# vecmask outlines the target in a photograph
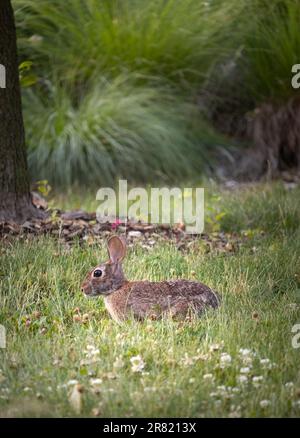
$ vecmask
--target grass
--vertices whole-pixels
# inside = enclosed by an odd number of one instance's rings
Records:
[[[215,218],[218,211],[228,210],[219,222],[220,229],[243,234],[242,229],[248,233],[248,238],[237,252],[204,251],[199,240],[185,252],[178,251],[175,245],[163,239],[158,239],[151,252],[142,247],[139,240],[130,248],[125,264],[126,275],[132,279],[196,278],[220,291],[223,305],[218,310],[186,324],[169,320],[137,322],[129,321],[120,327],[110,319],[100,299],[86,300],[79,291],[80,283],[87,271],[100,260],[106,259],[106,248],[102,245],[81,246],[76,242],[70,250],[57,240],[46,238],[1,243],[1,259],[0,322],[7,327],[7,349],[0,349],[0,416],[84,416],[97,415],[109,417],[124,416],[200,416],[299,417],[299,349],[292,349],[292,326],[300,321],[300,265],[299,190],[285,191],[281,185],[267,186],[224,192],[216,186],[210,186],[207,191],[207,211],[210,218]],[[76,413],[68,400],[75,379],[83,385],[81,413]],[[145,363],[144,373],[132,372],[130,359],[139,354]],[[91,378],[103,379],[98,394]],[[248,377],[242,384],[240,377],[243,373]]]
[[[271,235],[282,236],[295,232],[299,226],[299,213],[298,190],[287,191],[282,183],[278,182],[259,184],[255,183],[243,185],[237,190],[224,190],[217,184],[206,179],[197,181],[196,187],[205,187],[205,212],[206,218],[205,229],[209,232],[215,232],[221,230],[227,232],[248,232],[253,235],[262,232],[266,232]],[[62,192],[56,190],[50,191],[48,202],[51,208],[59,207],[63,210],[80,209],[90,212],[96,212],[100,201],[95,200],[98,188],[86,190],[74,187]],[[128,184],[128,190],[132,189],[132,184]],[[114,185],[116,192],[119,185]],[[183,192],[185,187],[180,186]]]
[[[24,103],[29,149],[29,165],[31,173],[37,179],[48,179],[52,184],[69,186],[75,183],[111,184],[119,177],[141,182],[145,181],[162,180],[174,181],[179,178],[195,177],[202,165],[201,149],[205,140],[209,145],[212,136],[204,123],[193,130],[194,121],[197,116],[196,106],[157,87],[134,87],[133,82],[125,77],[119,77],[114,80],[95,83],[88,93],[76,104],[72,104],[70,97],[59,84],[53,85],[50,95],[46,99],[42,94],[27,90]],[[201,131],[201,139],[196,135]]]
[[[234,33],[234,22],[237,18],[233,5],[223,0],[214,0],[209,6],[203,2],[195,2],[191,0],[154,0],[150,1],[114,0],[89,0],[85,2],[78,0],[67,0],[63,3],[58,0],[40,0],[38,7],[35,1],[14,0],[20,39],[19,42],[21,51],[29,56],[37,64],[37,68],[47,75],[50,60],[63,83],[71,84],[83,84],[97,73],[104,72],[112,76],[118,76],[126,72],[138,72],[145,77],[154,77],[170,81],[180,88],[191,89],[191,83],[198,84],[205,80],[208,71],[223,51],[223,56],[231,45],[230,38],[224,38],[224,25]]]
[[[293,65],[297,64],[300,54],[300,37],[299,33],[300,13],[300,4],[299,0],[289,0],[269,2],[264,0],[256,0],[247,5],[248,12],[253,18],[245,38],[244,46],[245,50],[245,56],[242,62],[245,61],[245,65],[239,67],[245,69],[244,80],[245,78],[245,88],[244,92],[248,91],[249,94],[255,97],[257,105],[263,102],[271,101],[279,103],[283,103],[296,94],[291,85],[291,81],[292,75],[291,70]]]
[[[121,176],[134,176],[136,181],[145,182],[151,178],[169,181],[182,175],[192,179],[211,165],[211,148],[220,145],[225,146],[232,145],[232,139],[224,138],[213,129],[231,111],[235,112],[234,120],[240,120],[251,115],[255,109],[264,103],[274,102],[284,105],[298,92],[291,87],[291,67],[299,60],[299,0],[252,0],[216,0],[196,2],[192,0],[87,0],[67,0],[63,2],[56,0],[14,0],[20,59],[29,70],[22,71],[22,84],[32,85],[23,91],[24,114],[31,174],[38,178],[48,178],[51,184],[69,186],[79,182],[89,184],[91,180],[110,185],[112,180]],[[235,125],[229,131],[235,133]]]
[[[14,0],[20,60],[33,62],[30,71],[24,73],[23,82],[31,84],[23,93],[24,113],[31,173],[36,178],[47,178],[51,184],[69,186],[80,181],[89,184],[91,180],[107,185],[119,176],[130,177],[140,182],[153,178],[171,182],[179,176],[191,178],[203,171],[211,157],[211,148],[226,141],[216,134],[200,113],[196,102],[200,87],[206,80],[215,63],[228,56],[232,40],[224,35],[224,25],[232,38],[238,13],[223,0],[216,0],[208,6],[205,2],[162,0],[144,1],[68,0],[64,2],[43,0],[37,5],[35,1]]]

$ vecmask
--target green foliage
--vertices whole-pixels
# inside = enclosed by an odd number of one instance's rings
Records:
[[[211,0],[207,2],[188,0],[39,0],[14,0],[20,57],[34,63],[34,76],[27,73],[22,81],[26,85],[33,85],[30,90],[24,90],[24,102],[30,166],[34,178],[48,178],[51,183],[69,185],[74,182],[109,183],[120,175],[136,180],[145,181],[148,177],[170,181],[180,176],[192,178],[208,164],[212,147],[221,144],[226,146],[231,140],[221,138],[207,125],[206,116],[211,108],[196,111],[198,96],[209,91],[209,107],[215,103],[226,112],[231,101],[242,115],[252,111],[263,102],[271,100],[285,103],[296,92],[291,85],[291,67],[300,60],[300,5],[299,0]]]
[[[84,2],[77,0],[55,1],[43,0],[39,2],[16,0],[15,4],[20,53],[33,61],[40,78],[34,89],[24,93],[25,118],[29,151],[29,163],[33,178],[48,178],[50,183],[69,185],[74,182],[97,183],[110,183],[120,175],[134,181],[156,180],[171,181],[176,179],[193,178],[208,162],[212,145],[224,143],[202,119],[197,111],[193,94],[205,79],[215,61],[228,52],[229,40],[225,43],[221,30],[229,15],[225,1],[215,1],[209,6],[204,2],[163,0],[156,0],[151,2],[91,0]]]
[[[84,84],[96,71],[117,76],[126,72],[139,72],[144,75],[170,80],[184,87],[190,87],[191,82],[200,82],[204,80],[207,72],[215,62],[230,46],[230,38],[224,39],[223,27],[233,27],[234,15],[230,5],[226,1],[198,2],[191,0],[154,0],[150,1],[114,0],[64,0],[50,0],[32,1],[16,0],[16,6],[21,50],[30,53],[32,59],[38,61],[46,73],[50,63],[55,66],[55,70],[62,81],[74,84]]]
[[[245,58],[242,60],[241,67],[244,71],[245,85],[245,92],[252,93],[259,103],[270,99],[281,102],[285,102],[290,96],[295,95],[295,91],[291,85],[291,81],[292,75],[291,70],[293,65],[299,63],[300,55],[300,4],[299,0],[276,0],[271,2],[267,0],[255,0],[250,2],[244,0],[245,6],[245,14],[252,17],[244,31],[244,42]]]
[[[234,230],[239,232],[244,231],[253,235],[263,233],[267,233],[283,237],[287,234],[295,232],[299,228],[300,206],[298,201],[300,193],[299,189],[292,190],[287,196],[287,191],[281,182],[272,184],[246,186],[243,190],[229,191],[224,190],[209,198],[207,211],[210,218],[219,218],[219,228],[225,231],[230,231]],[[215,216],[210,213],[219,212],[221,216]],[[208,187],[209,193],[212,187]]]
[[[133,181],[152,181],[166,178],[170,181],[181,180],[195,174],[201,165],[201,160],[196,158],[199,154],[196,148],[202,146],[196,137],[196,131],[191,132],[192,121],[196,111],[194,106],[156,87],[134,87],[127,81],[119,77],[111,82],[96,83],[75,106],[64,89],[58,85],[53,85],[47,99],[41,94],[29,90],[24,101],[27,136],[29,140],[29,165],[34,178],[46,178],[50,181],[59,184],[69,184],[81,182],[98,183],[111,183],[118,177],[123,177]]]
[[[42,196],[47,197],[50,193],[52,189],[53,188],[49,185],[47,180],[40,180],[35,183],[35,188]]]
[[[19,75],[20,83],[22,87],[29,87],[33,85],[37,82],[37,76],[31,72],[31,68],[33,63],[30,61],[23,61],[19,66]]]

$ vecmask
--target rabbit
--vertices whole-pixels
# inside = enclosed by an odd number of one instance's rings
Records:
[[[168,315],[174,318],[187,318],[194,312],[199,315],[208,307],[217,308],[220,303],[219,295],[207,286],[199,282],[186,280],[182,279],[176,280],[153,282],[147,281],[129,281],[125,278],[122,267],[122,262],[126,253],[126,244],[123,238],[115,235],[109,239],[107,244],[109,256],[109,261],[102,263],[90,271],[83,282],[80,290],[88,297],[94,297],[102,295],[104,298],[105,306],[111,316],[115,321],[121,322],[133,315],[134,319],[142,320],[146,318],[157,319],[165,315]]]

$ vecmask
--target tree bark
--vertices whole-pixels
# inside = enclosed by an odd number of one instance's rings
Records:
[[[42,213],[33,206],[30,193],[25,143],[24,127],[22,114],[19,78],[16,39],[16,34],[13,11],[10,0],[0,0],[0,63],[4,66],[6,74],[6,88],[0,88],[0,221],[10,221],[23,222],[27,219],[35,217],[41,217]]]

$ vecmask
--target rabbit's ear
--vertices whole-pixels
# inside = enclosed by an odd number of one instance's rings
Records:
[[[124,239],[123,239],[118,236],[112,236],[108,241],[107,246],[108,244],[108,251],[111,263],[117,263],[121,261],[125,256],[126,252],[126,244]]]

